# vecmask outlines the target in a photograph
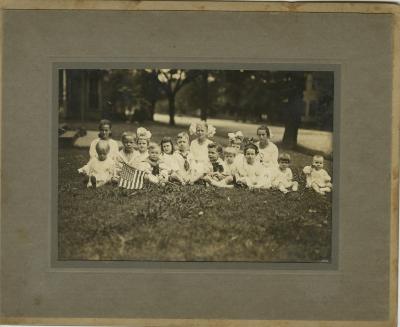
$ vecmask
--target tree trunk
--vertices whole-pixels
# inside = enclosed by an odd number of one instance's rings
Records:
[[[150,121],[154,121],[154,116],[155,110],[156,100],[154,99],[152,99],[150,105],[150,114],[149,119]]]
[[[289,100],[286,110],[285,119],[285,129],[283,138],[282,143],[283,147],[289,149],[294,149],[297,145],[298,132],[300,125],[302,112],[304,107],[304,103],[302,97],[303,96],[298,95],[292,99],[292,101]]]
[[[202,74],[202,78],[203,98],[203,102],[200,115],[200,119],[206,121],[208,117],[208,72],[206,71],[205,70]]]
[[[175,96],[174,94],[170,94],[168,95],[169,111],[169,116],[170,118],[169,125],[174,126],[175,126]]]

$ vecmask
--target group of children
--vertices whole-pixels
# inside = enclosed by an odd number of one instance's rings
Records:
[[[90,161],[77,171],[86,176],[88,187],[99,187],[110,182],[118,183],[121,169],[123,164],[145,172],[145,180],[155,184],[164,185],[169,182],[187,185],[198,183],[226,188],[240,187],[268,189],[277,189],[284,193],[298,190],[298,182],[293,180],[293,176],[290,168],[291,156],[287,153],[279,153],[276,145],[270,141],[271,135],[267,126],[260,126],[257,130],[258,141],[246,141],[244,135],[239,131],[235,133],[228,133],[229,145],[224,148],[209,139],[215,135],[215,128],[203,121],[191,124],[188,132],[195,137],[190,143],[189,133],[183,132],[178,134],[175,141],[169,137],[163,137],[159,145],[151,141],[151,132],[142,127],[137,129],[136,135],[132,132],[124,132],[121,138],[122,150],[117,142],[111,138],[111,122],[107,120],[101,120],[99,126],[99,137],[92,142],[89,151]],[[322,156],[315,155],[311,165],[304,167],[303,172],[306,177],[306,187],[311,188],[320,195],[332,191],[331,177],[324,169],[324,160]]]

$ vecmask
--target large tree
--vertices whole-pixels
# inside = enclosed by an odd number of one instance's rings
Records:
[[[161,69],[157,71],[158,80],[161,84],[160,85],[164,92],[168,100],[169,110],[169,118],[170,116],[169,125],[175,125],[176,103],[175,105],[176,96],[179,90],[181,90],[183,86],[194,80],[199,73],[199,71],[192,70],[174,69]]]

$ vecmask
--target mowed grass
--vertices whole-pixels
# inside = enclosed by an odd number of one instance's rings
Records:
[[[124,192],[111,185],[96,189],[87,189],[76,170],[88,161],[88,149],[62,148],[59,153],[58,225],[59,231],[59,260],[150,260],[173,261],[242,261],[297,262],[326,261],[330,259],[332,222],[331,215],[331,195],[321,196],[305,188],[305,179],[301,172],[304,166],[310,164],[311,157],[291,150],[293,176],[300,184],[299,191],[285,194],[272,190],[218,189],[201,185],[183,186],[168,184],[165,188],[147,184],[143,190]],[[152,131],[154,141],[158,142],[162,136],[173,136],[187,128],[182,126],[172,127],[160,124],[144,124]],[[137,126],[121,123],[113,126],[113,137],[117,140],[124,130],[136,130]],[[215,141],[226,144],[225,132],[217,132]],[[94,130],[98,124],[90,123],[83,126]],[[326,161],[326,169],[331,174],[331,162]]]

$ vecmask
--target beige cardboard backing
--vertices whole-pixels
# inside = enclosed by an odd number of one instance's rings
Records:
[[[6,10],[3,14],[3,65],[2,156],[1,287],[1,314],[12,322],[22,322],[21,317],[65,318],[168,318],[174,320],[152,320],[156,324],[174,324],[176,318],[207,319],[331,320],[366,321],[380,321],[379,326],[394,318],[389,315],[389,301],[393,302],[393,295],[390,291],[390,237],[397,238],[396,232],[390,228],[393,198],[391,183],[396,177],[397,169],[391,165],[397,161],[392,122],[393,14],[362,15],[358,14],[257,13],[197,12],[40,11]],[[51,201],[57,191],[51,188],[51,165],[55,142],[51,140],[52,67],[53,62],[133,62],[144,58],[149,62],[160,60],[167,61],[226,63],[239,62],[318,64],[339,64],[341,68],[340,132],[339,211],[339,260],[337,269],[328,271],[302,270],[293,271],[273,270],[213,270],[109,269],[54,269],[50,262]],[[202,325],[208,320],[193,320]]]

